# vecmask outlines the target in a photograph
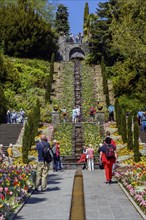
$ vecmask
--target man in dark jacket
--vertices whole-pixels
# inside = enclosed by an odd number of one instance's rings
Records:
[[[45,135],[43,133],[41,136],[41,141],[36,144],[36,149],[38,152],[38,160],[36,174],[36,180],[35,191],[38,191],[39,186],[41,185],[41,190],[44,191],[47,189],[47,178],[50,166],[50,163],[46,163],[44,160],[43,151],[43,147],[47,147],[51,150],[49,151],[52,156],[53,159],[53,154],[49,144]]]

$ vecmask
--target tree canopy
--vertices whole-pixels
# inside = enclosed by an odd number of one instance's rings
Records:
[[[133,108],[137,108],[141,106],[146,106],[145,98],[146,90],[146,49],[146,2],[141,0],[110,0],[107,2],[99,3],[97,8],[96,15],[93,16],[89,15],[87,19],[90,19],[89,25],[87,27],[88,38],[90,51],[90,54],[88,58],[88,62],[96,64],[101,62],[101,58],[103,55],[107,68],[107,77],[112,79],[114,87],[115,97],[119,97],[124,106],[130,106]],[[133,102],[133,104],[129,103]]]
[[[62,4],[59,4],[57,9],[56,16],[56,22],[55,24],[57,33],[68,35],[69,35],[69,32],[70,28],[68,18],[69,14],[68,12],[68,8]]]
[[[17,5],[5,5],[3,3],[0,7],[0,27],[1,25],[0,34],[0,44],[3,44],[4,50],[5,53],[12,56],[27,57],[40,57],[50,59],[52,52],[57,52],[57,45],[56,43],[57,39],[54,32],[51,28],[50,24],[43,20],[39,13],[35,12],[32,8],[27,2],[27,0],[19,0]]]

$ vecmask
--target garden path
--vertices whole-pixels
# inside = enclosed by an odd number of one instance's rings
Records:
[[[91,171],[84,170],[83,173],[84,184],[85,204],[86,220],[118,220],[142,220],[142,217],[135,208],[129,200],[118,184],[119,183],[114,183],[110,185],[105,183],[104,170],[99,170]],[[50,171],[48,182],[48,190],[45,192],[41,192],[37,194],[33,194],[18,214],[15,220],[58,220],[69,220],[69,218],[71,203],[72,189],[75,171],[76,170],[66,170],[63,172],[55,172]]]

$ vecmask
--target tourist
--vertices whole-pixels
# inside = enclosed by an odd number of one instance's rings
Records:
[[[62,170],[62,166],[60,156],[60,144],[58,141],[56,144],[56,153],[55,157],[56,155],[56,160],[55,169],[56,171],[61,170]]]
[[[23,123],[25,115],[25,113],[23,109],[21,107],[20,111],[21,119],[21,123]]]
[[[94,170],[94,149],[92,148],[92,144],[89,144],[89,147],[87,149],[87,158],[88,170],[90,171]]]
[[[109,117],[109,121],[114,121],[114,107],[115,106],[111,105],[108,107]]]
[[[72,122],[76,122],[77,120],[77,111],[75,106],[72,111]]]
[[[144,112],[142,117],[141,120],[142,125],[141,130],[142,131],[146,131],[146,112]]]
[[[8,110],[7,113],[7,123],[11,123],[11,110]]]
[[[5,157],[5,155],[3,151],[3,146],[4,145],[0,144],[0,165],[2,163]]]
[[[13,144],[11,143],[8,148],[7,151],[8,155],[9,165],[12,165],[13,163],[13,152],[12,147],[13,149]]]
[[[83,162],[84,164],[82,169],[84,169],[82,170],[86,169],[87,161],[87,147],[85,146],[83,146],[83,153],[82,153],[78,162],[78,164]]]
[[[91,107],[90,110],[89,115],[90,113],[90,121],[93,122],[95,120],[96,110],[94,107]]]
[[[62,109],[61,109],[63,120],[63,122],[66,122],[67,120],[67,111],[65,107]]]
[[[46,191],[47,189],[47,178],[49,170],[50,164],[51,163],[46,163],[43,156],[43,147],[45,146],[49,148],[49,151],[52,156],[53,159],[53,154],[49,144],[45,135],[43,133],[41,136],[41,142],[40,142],[36,144],[36,149],[38,152],[38,161],[37,165],[36,176],[35,191],[37,192],[39,191],[39,187],[41,184],[41,191]]]
[[[53,171],[57,171],[56,168],[57,161],[56,160],[56,151],[57,141],[55,140],[53,140],[52,148],[53,156]]]
[[[110,184],[111,182],[112,184],[112,168],[114,163],[116,162],[117,158],[117,154],[114,146],[112,144],[112,147],[114,154],[111,158],[107,158],[106,153],[107,149],[107,145],[111,145],[111,138],[109,137],[108,136],[105,140],[105,142],[101,148],[100,149],[100,159],[102,162],[104,166],[106,181],[106,183]]]
[[[141,110],[139,110],[137,114],[138,124],[140,126],[142,121],[143,111]]]
[[[78,106],[76,106],[76,110],[77,114],[76,116],[78,121],[80,121],[80,107]]]
[[[106,139],[107,137],[111,138],[111,143],[115,148],[116,151],[116,144],[114,140],[110,137],[110,131],[106,131]],[[115,166],[116,164],[114,162],[113,165],[112,169],[114,172]]]
[[[0,144],[0,164],[4,163],[4,164],[8,165],[8,158],[5,154],[3,150],[3,144]]]

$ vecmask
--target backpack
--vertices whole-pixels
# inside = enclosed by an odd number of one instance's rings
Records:
[[[44,159],[44,162],[49,163],[53,160],[53,154],[51,148],[47,146],[43,146],[42,154]]]
[[[106,146],[105,155],[107,159],[110,158],[108,159],[112,158],[115,158],[115,147],[111,144],[107,144]]]

